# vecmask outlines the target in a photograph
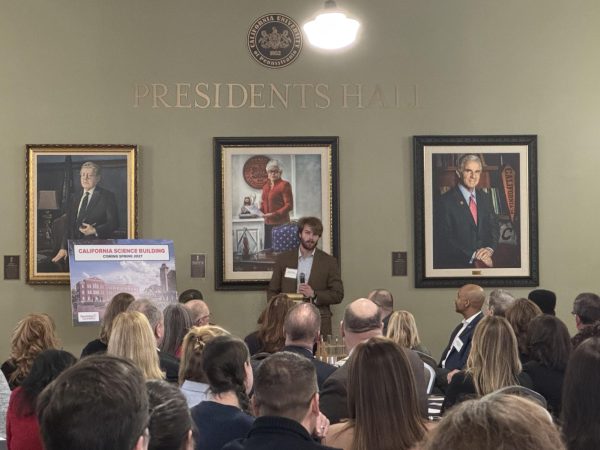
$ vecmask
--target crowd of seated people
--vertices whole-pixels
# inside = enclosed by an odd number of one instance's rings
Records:
[[[388,311],[393,302],[390,291],[379,289],[346,305],[340,330],[348,355],[335,366],[316,360],[315,349],[320,337],[320,314],[311,303],[296,303],[282,294],[271,299],[261,315],[259,330],[243,340],[221,326],[206,324],[208,305],[194,293],[186,302],[198,302],[198,313],[181,303],[168,306],[163,313],[152,301],[119,294],[111,300],[103,317],[99,338],[86,345],[79,360],[61,349],[52,318],[45,314],[30,314],[18,322],[11,336],[11,349],[0,374],[0,414],[5,422],[7,446],[10,450],[126,449],[225,450],[295,449],[392,450],[482,449],[584,450],[600,448],[600,388],[595,381],[600,370],[600,297],[590,293],[579,294],[572,303],[578,334],[571,339],[566,325],[553,314],[557,298],[550,291],[536,290],[529,299],[513,297],[507,290],[492,290],[488,299],[480,286],[466,285],[458,290],[453,307],[463,320],[455,328],[435,370],[436,389],[431,397],[444,399],[439,415],[427,410],[429,365],[433,359],[419,337],[416,317],[406,310]],[[254,362],[249,344],[264,355]],[[382,332],[387,321],[387,336]]]

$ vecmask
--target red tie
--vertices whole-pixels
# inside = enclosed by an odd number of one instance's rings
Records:
[[[471,195],[469,201],[469,207],[474,221],[477,226],[477,206],[473,195]]]

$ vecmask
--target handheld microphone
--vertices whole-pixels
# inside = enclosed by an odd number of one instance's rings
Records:
[[[300,273],[299,280],[300,284],[305,284],[306,280],[305,275],[304,273]]]

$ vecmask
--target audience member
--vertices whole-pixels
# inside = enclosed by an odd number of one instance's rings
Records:
[[[526,343],[530,360],[523,367],[523,371],[531,377],[534,390],[542,395],[547,401],[549,410],[556,418],[560,416],[563,382],[566,368],[571,352],[571,343],[567,327],[563,322],[554,316],[548,315],[541,315],[534,318],[530,323]]]
[[[386,336],[404,348],[407,348],[426,355],[431,356],[430,351],[421,343],[414,316],[409,311],[400,310],[392,313],[390,317],[388,330]]]
[[[61,350],[50,349],[42,352],[35,358],[30,372],[21,385],[12,392],[6,418],[7,448],[13,450],[43,450],[37,418],[35,414],[35,407],[38,396],[48,384],[52,381],[62,372],[76,362],[76,358],[71,354]]]
[[[12,334],[10,355],[9,359],[2,364],[1,369],[12,390],[19,386],[26,376],[28,375],[34,359],[44,350],[57,348],[59,344],[58,338],[56,337],[54,321],[46,314],[30,314],[18,322]]]
[[[178,359],[165,352],[160,351],[159,347],[162,342],[164,335],[164,317],[162,312],[152,301],[145,299],[135,300],[129,307],[127,311],[137,311],[145,315],[148,320],[153,331],[154,337],[159,359],[160,368],[165,373],[167,382],[178,383],[179,370],[180,364]]]
[[[591,329],[596,322],[600,321],[600,297],[593,293],[580,293],[574,300],[572,313],[575,317],[576,326],[579,333],[573,337],[573,344],[578,344],[593,333]]]
[[[442,407],[442,412],[471,397],[485,395],[504,387],[514,385],[520,385],[532,389],[532,382],[529,376],[522,372],[522,366],[518,356],[518,348],[515,333],[506,319],[502,317],[488,316],[481,320],[475,330],[472,341],[472,348],[467,361],[466,370],[456,373],[450,381]]]
[[[535,303],[539,307],[543,314],[555,315],[556,299],[556,294],[549,290],[541,289],[537,289],[532,291],[528,295],[528,299]]]
[[[600,321],[597,322],[589,326],[585,327],[574,336],[571,338],[572,348],[573,349],[577,348],[581,343],[588,339],[592,337],[600,337]]]
[[[179,359],[181,355],[181,346],[184,337],[192,326],[192,320],[189,310],[181,304],[177,303],[168,305],[163,311],[164,319],[164,336],[160,346],[160,350],[173,356]]]
[[[388,339],[376,337],[357,345],[349,362],[348,383],[348,395],[349,421],[331,426],[326,438],[326,444],[346,450],[410,450],[425,437],[426,427],[420,413],[414,377],[404,349],[396,343]]]
[[[155,345],[155,340],[149,323],[146,317],[142,314],[136,311],[128,311],[119,314],[115,320],[108,345],[107,352],[109,354],[132,360],[139,368],[142,372],[146,380],[157,379],[163,379],[164,375],[159,366],[159,360]]]
[[[252,402],[255,413],[258,417],[246,437],[227,444],[222,450],[334,450],[314,442],[313,437],[321,438],[327,433],[328,419],[319,412],[319,398],[315,368],[305,357],[288,352],[280,352],[266,358],[258,368]]]
[[[282,350],[298,354],[307,358],[312,362],[316,370],[319,389],[321,388],[326,378],[330,376],[336,369],[336,367],[321,361],[315,358],[313,352],[314,344],[319,341],[321,318],[320,313],[317,307],[309,303],[300,303],[292,308],[288,313],[284,322],[285,344]]]
[[[114,320],[119,313],[126,311],[130,304],[135,300],[134,296],[128,293],[122,292],[115,295],[108,304],[104,313],[101,324],[100,337],[88,343],[81,352],[81,357],[87,356],[96,353],[101,353],[106,352],[109,338]]]
[[[259,329],[247,336],[244,340],[248,346],[251,355],[261,352],[274,353],[281,350],[285,344],[285,336],[283,330],[283,326],[285,318],[289,310],[294,306],[294,302],[285,294],[277,294],[270,299],[265,310],[264,314],[261,314],[262,319],[259,323]]]
[[[207,399],[209,387],[207,378],[202,366],[202,354],[207,343],[217,336],[222,336],[230,334],[225,329],[212,325],[198,327],[192,327],[184,338],[182,348],[182,355],[179,374],[179,382],[181,391],[185,397],[189,408],[190,408]]]
[[[40,394],[37,405],[37,414],[45,450],[79,450],[83,449],[142,450],[147,448],[149,436],[147,426],[149,418],[147,393],[142,372],[130,361],[109,355],[93,355],[85,358],[61,374]]]
[[[467,284],[459,289],[455,301],[455,311],[463,317],[462,322],[453,330],[446,348],[442,354],[438,368],[436,368],[436,386],[443,391],[446,389],[450,380],[455,373],[464,368],[471,349],[471,342],[474,330],[479,322],[483,317],[481,310],[485,300],[485,294],[483,290],[480,286],[472,284]]]
[[[536,317],[542,314],[542,312],[538,306],[530,300],[522,298],[518,298],[507,310],[505,316],[508,321],[511,325],[517,338],[519,353],[519,358],[523,364],[529,360],[527,345],[527,332],[531,321]]]
[[[0,373],[0,438],[6,439],[6,419],[10,396],[11,396],[11,391],[7,381],[3,373]]]
[[[562,401],[562,433],[568,450],[587,450],[600,448],[600,406],[600,385],[597,381],[600,370],[600,338],[594,337],[586,340],[573,351],[566,371]]]
[[[219,336],[207,343],[202,356],[202,365],[210,386],[210,391],[209,399],[195,406],[191,410],[192,418],[199,431],[196,446],[196,450],[220,450],[229,441],[246,436],[254,420],[247,412],[249,407],[249,400],[248,395],[252,388],[253,382],[253,376],[248,348],[242,340],[229,336]]]
[[[514,303],[515,299],[513,295],[509,291],[502,289],[495,289],[490,292],[489,297],[487,301],[487,309],[486,313],[489,315],[502,316],[504,317],[507,309]]]
[[[375,289],[368,294],[368,299],[374,302],[380,309],[383,325],[383,334],[385,337],[388,333],[388,326],[390,319],[390,317],[394,309],[394,301],[392,293],[386,289]]]
[[[488,450],[492,449],[529,450],[565,450],[557,429],[553,423],[549,414],[542,407],[528,399],[513,395],[491,394],[480,399],[467,401],[452,409],[439,423],[431,433],[422,450]]]
[[[360,343],[374,337],[382,337],[382,324],[378,306],[368,299],[362,298],[354,301],[346,307],[341,327],[345,345],[351,360],[354,348]],[[320,397],[320,407],[323,412],[332,423],[338,423],[342,419],[349,417],[347,398],[348,364],[344,364],[325,380]],[[407,355],[416,383],[418,396],[422,414],[427,416],[427,398],[423,363],[415,351],[407,350]]]
[[[200,326],[209,325],[211,316],[210,310],[207,304],[202,300],[191,300],[184,304],[188,310],[190,314],[193,326]]]
[[[164,381],[153,380],[146,383],[148,397],[150,418],[148,424],[150,439],[148,450],[193,450],[194,446],[191,416],[185,399],[175,386]]]
[[[189,289],[184,291],[180,294],[178,299],[179,303],[183,303],[184,304],[192,300],[204,300],[202,293],[199,290],[195,289]]]

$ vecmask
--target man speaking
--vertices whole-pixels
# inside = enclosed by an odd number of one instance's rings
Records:
[[[434,235],[434,245],[435,251],[434,268],[450,268],[493,267],[493,255],[499,239],[499,230],[498,219],[493,207],[490,195],[477,187],[480,181],[483,165],[479,156],[472,154],[465,154],[459,160],[459,167],[456,171],[458,182],[456,186],[441,196],[438,211],[434,218],[436,225],[436,231]]]
[[[81,191],[73,197],[67,213],[67,224],[60,249],[52,260],[55,263],[67,258],[67,239],[109,239],[113,237],[113,233],[118,224],[117,208],[114,194],[98,185],[101,179],[101,167],[92,162],[86,162],[81,166],[80,175]]]
[[[323,231],[323,225],[317,217],[302,217],[298,223],[298,230],[300,241],[299,248],[281,254],[277,257],[267,292],[267,299],[280,293],[300,293],[312,303],[318,307],[321,315],[321,335],[326,336],[332,334],[330,305],[342,302],[344,292],[338,264],[336,259],[316,247]]]

